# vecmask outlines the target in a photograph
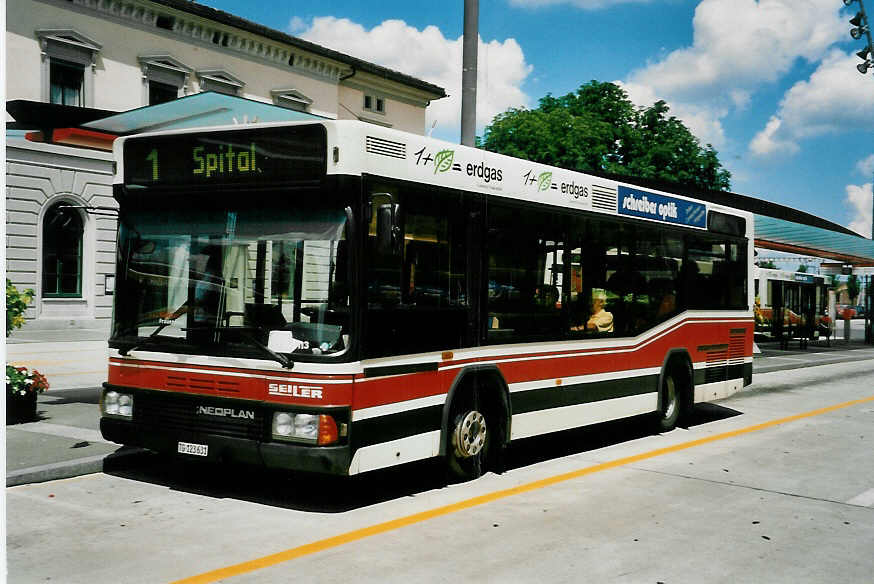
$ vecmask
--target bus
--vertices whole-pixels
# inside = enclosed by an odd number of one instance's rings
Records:
[[[118,204],[117,271],[107,379],[101,398],[101,432],[107,440],[190,459],[250,463],[297,471],[350,475],[431,458],[442,458],[452,475],[465,480],[497,468],[511,441],[628,417],[652,420],[657,431],[671,431],[697,402],[726,398],[751,382],[754,319],[752,291],[753,223],[751,214],[676,194],[648,189],[354,121],[316,121],[159,132],[118,138],[113,146],[117,165],[113,191]]]
[[[831,277],[799,272],[767,268],[754,267],[754,288],[755,302],[754,309],[756,321],[755,330],[756,336],[764,340],[779,340],[782,348],[787,348],[791,339],[798,339],[802,348],[806,347],[809,341],[825,337],[829,342],[833,329],[834,314],[829,318],[829,291],[832,287]]]

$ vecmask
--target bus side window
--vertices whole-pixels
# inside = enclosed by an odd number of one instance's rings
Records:
[[[571,278],[570,302],[568,308],[567,334],[571,339],[595,335],[614,335],[619,330],[617,326],[623,322],[622,300],[617,289],[626,272],[620,264],[619,230],[617,226],[595,219],[586,220],[577,219],[572,223],[570,238],[572,251],[570,268]]]
[[[685,288],[688,295],[687,300],[689,307],[702,309],[715,308],[747,308],[747,281],[745,271],[737,268],[746,264],[746,247],[739,242],[713,239],[701,236],[690,236],[688,240],[687,258],[688,267],[685,271]]]
[[[378,204],[385,202],[375,200],[369,232],[367,251],[367,306],[364,347],[365,358],[460,348],[466,337],[467,319],[466,248],[465,244],[466,228],[462,195],[453,191],[437,191],[399,188],[380,184],[372,187],[380,192],[392,192],[393,199],[399,202],[400,217],[398,223],[401,229],[397,251],[382,249],[377,240],[376,213]]]
[[[563,264],[566,250],[561,222],[549,212],[523,210],[495,203],[489,210],[487,317],[486,344],[498,344],[542,340],[558,340],[564,337],[562,305],[565,277]]]

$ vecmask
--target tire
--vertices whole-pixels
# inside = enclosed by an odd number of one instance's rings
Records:
[[[454,399],[451,406],[446,439],[446,455],[447,467],[451,477],[465,481],[478,478],[491,469],[493,444],[499,442],[493,409],[489,409],[489,403],[481,398],[479,392],[468,391]]]
[[[657,417],[657,430],[660,432],[669,432],[675,428],[683,413],[684,405],[684,391],[682,386],[677,377],[675,369],[670,369],[665,372],[660,393],[661,402]]]

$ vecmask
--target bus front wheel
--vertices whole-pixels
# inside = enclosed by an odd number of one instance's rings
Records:
[[[454,401],[450,413],[446,449],[446,454],[448,469],[453,477],[462,480],[471,480],[479,477],[489,470],[490,456],[496,430],[492,415],[485,402],[481,399],[478,392],[471,392]]]

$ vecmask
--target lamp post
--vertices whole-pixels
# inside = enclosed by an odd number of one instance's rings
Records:
[[[869,69],[874,68],[874,43],[872,40],[871,29],[867,15],[865,11],[863,0],[846,0],[842,0],[845,6],[849,6],[858,1],[859,5],[859,10],[855,16],[849,21],[853,27],[850,31],[851,37],[855,40],[860,40],[864,34],[867,40],[867,45],[855,54],[864,62],[857,64],[856,68],[862,75],[867,74]],[[874,239],[874,213],[872,213],[872,239]],[[874,195],[874,181],[872,181],[872,195]],[[874,196],[872,196],[872,202],[874,202]]]
[[[478,15],[479,11],[478,0],[464,0],[464,21],[463,44],[461,126],[461,145],[475,146],[476,116],[478,42]]]

